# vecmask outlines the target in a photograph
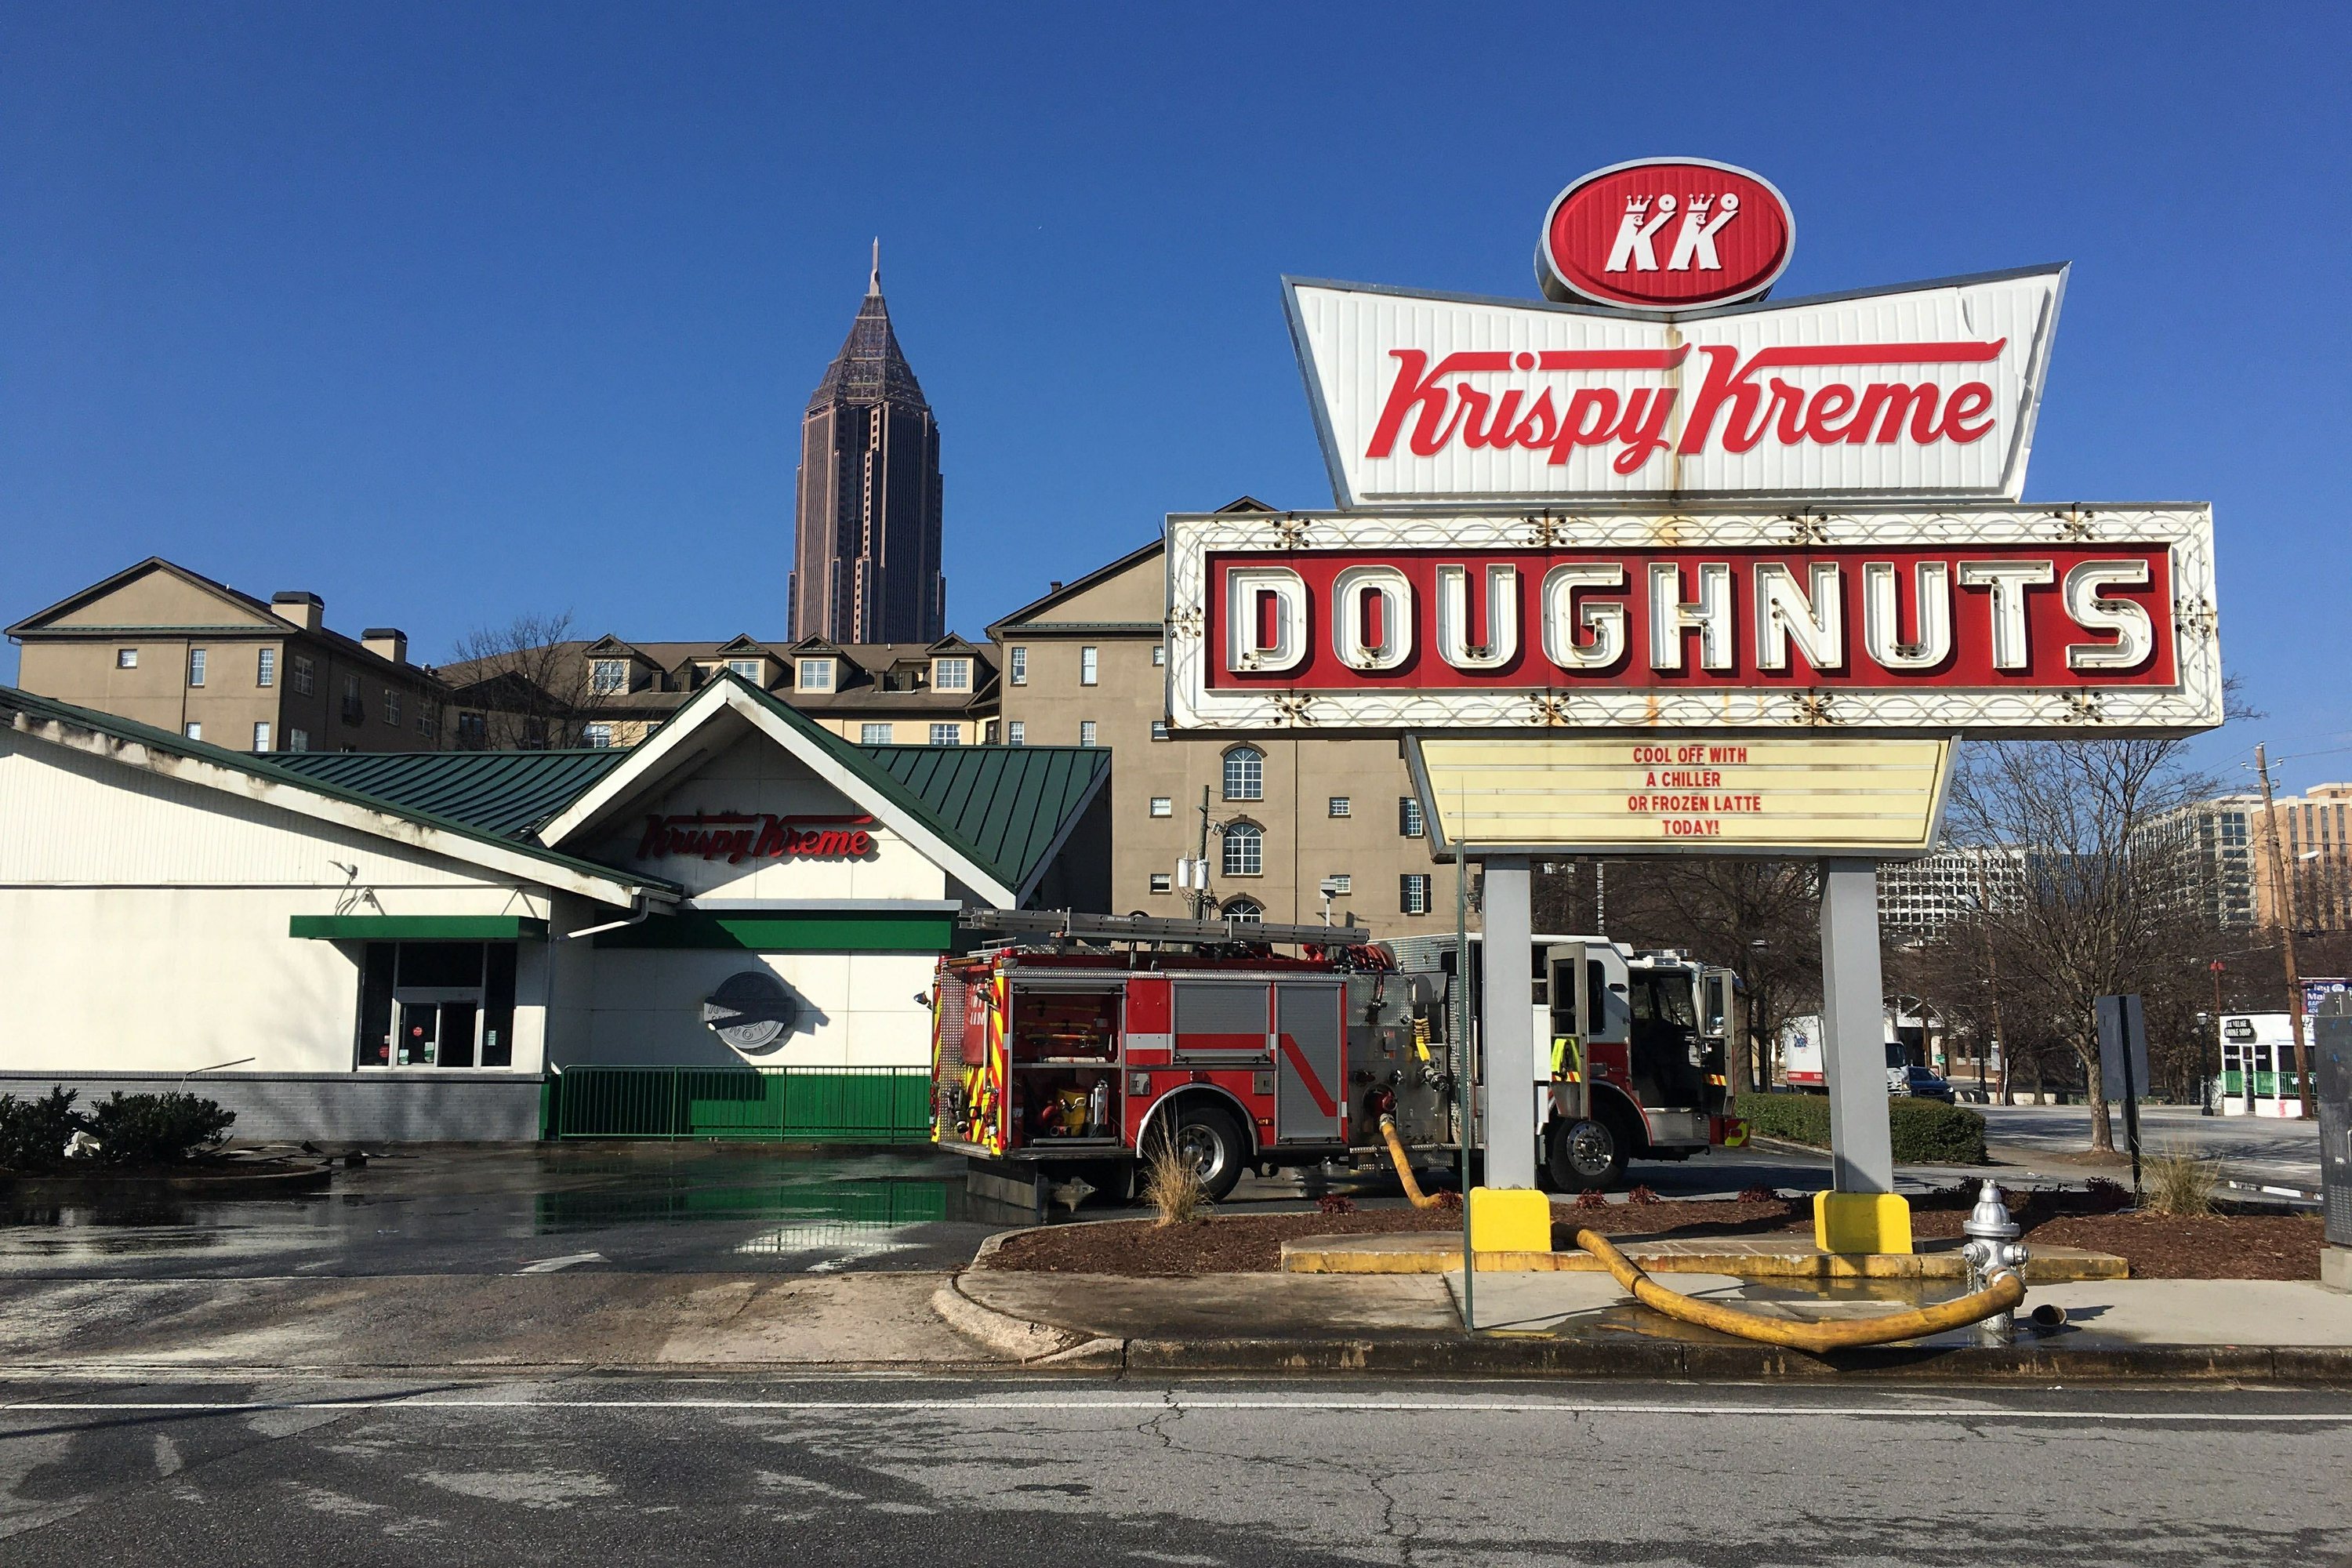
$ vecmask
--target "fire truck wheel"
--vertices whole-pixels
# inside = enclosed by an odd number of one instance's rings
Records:
[[[1237,1121],[1229,1113],[1211,1104],[1196,1103],[1181,1107],[1174,1139],[1176,1151],[1192,1163],[1211,1201],[1221,1202],[1233,1191],[1252,1154]]]
[[[1627,1163],[1627,1141],[1605,1117],[1554,1124],[1547,1150],[1548,1171],[1559,1192],[1574,1193],[1594,1188],[1612,1191],[1622,1184]]]

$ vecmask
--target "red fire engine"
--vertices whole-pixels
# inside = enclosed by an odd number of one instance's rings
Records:
[[[1164,1139],[1194,1165],[1211,1195],[1223,1198],[1244,1172],[1385,1158],[1378,1123],[1387,1115],[1416,1158],[1449,1163],[1461,1149],[1456,1013],[1452,942],[1371,944],[1359,928],[1075,915],[1046,911],[974,911],[968,925],[1028,939],[941,960],[933,995],[934,1141],[971,1158],[975,1190],[1041,1207],[1045,1192],[1074,1178],[1119,1197],[1131,1193],[1140,1154]],[[1678,1158],[1745,1137],[1730,1110],[1725,1048],[1738,1031],[1729,976],[1673,954],[1642,954],[1591,939],[1540,939],[1530,959],[1551,982],[1538,990],[1539,1038],[1552,1040],[1551,1090],[1537,1136],[1553,1184],[1578,1188],[1619,1181],[1627,1158]]]

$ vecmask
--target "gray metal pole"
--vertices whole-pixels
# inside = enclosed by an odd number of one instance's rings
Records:
[[[1492,1187],[1529,1188],[1536,1186],[1536,1058],[1531,968],[1532,941],[1530,862],[1526,857],[1496,857],[1485,859],[1483,889],[1484,971],[1482,1021],[1487,1098],[1486,1184]]]
[[[1895,1191],[1886,1072],[1875,861],[1838,858],[1820,862],[1823,994],[1823,1061],[1832,1107],[1832,1189],[1842,1193],[1891,1194]]]

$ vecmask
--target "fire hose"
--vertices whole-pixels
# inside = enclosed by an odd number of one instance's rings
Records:
[[[1890,1342],[1945,1331],[2012,1311],[2026,1293],[2021,1274],[2013,1267],[1996,1267],[1985,1289],[1932,1306],[1864,1319],[1808,1323],[1767,1317],[1685,1295],[1659,1285],[1601,1235],[1586,1228],[1576,1233],[1576,1245],[1601,1259],[1616,1280],[1639,1301],[1666,1316],[1743,1338],[1816,1352]]]
[[[1416,1210],[1435,1207],[1442,1200],[1437,1196],[1424,1194],[1417,1182],[1397,1132],[1393,1117],[1384,1113],[1380,1119],[1379,1125],[1407,1197]]]

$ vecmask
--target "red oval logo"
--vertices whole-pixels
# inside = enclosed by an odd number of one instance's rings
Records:
[[[1547,214],[1538,247],[1537,270],[1545,296],[1564,302],[1579,300],[1645,310],[1679,310],[1759,299],[1785,270],[1793,254],[1794,216],[1783,195],[1767,181],[1749,171],[1704,159],[1646,159],[1594,171],[1563,189]]]

